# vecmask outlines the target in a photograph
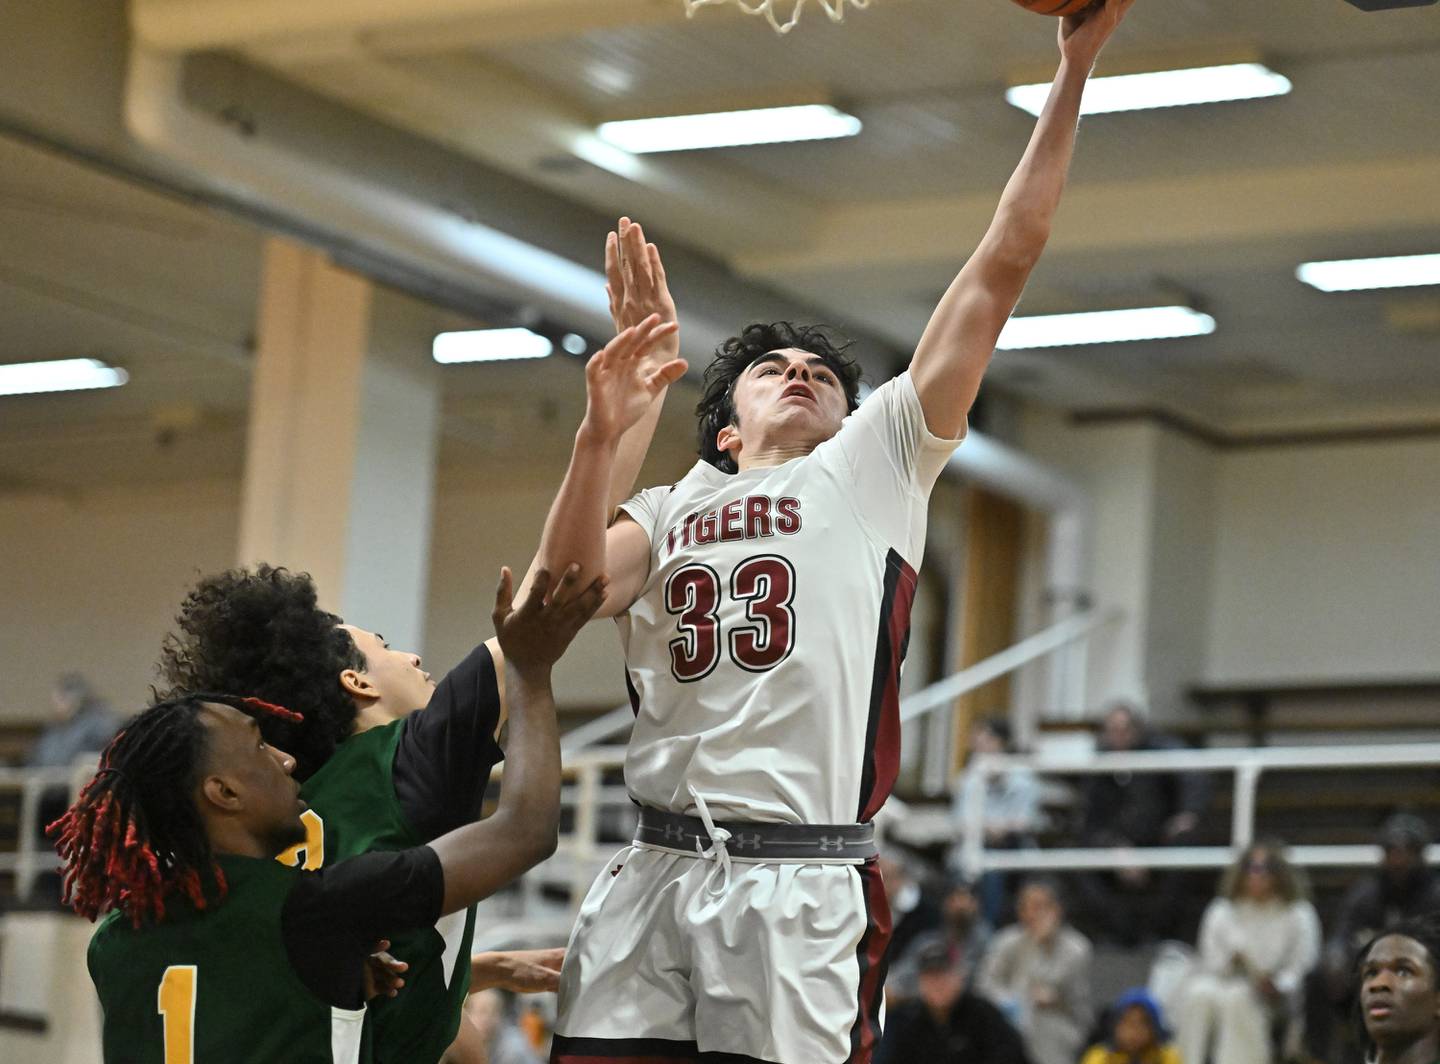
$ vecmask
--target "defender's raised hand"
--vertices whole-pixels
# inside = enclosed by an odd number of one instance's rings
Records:
[[[670,292],[658,248],[647,242],[641,225],[622,216],[616,230],[607,235],[605,255],[606,288],[612,318],[617,332],[636,325],[652,314],[658,314],[662,322],[678,322],[675,304]],[[657,342],[649,357],[659,366],[679,355],[679,337],[677,331]]]
[[[688,367],[684,359],[670,358],[655,367],[647,357],[655,346],[674,334],[678,327],[675,322],[663,322],[658,314],[650,314],[639,323],[625,329],[590,359],[586,366],[587,408],[580,434],[609,444],[618,442],[624,432],[640,420],[660,392],[682,376]]]
[[[603,599],[606,581],[603,575],[582,589],[579,584],[579,565],[570,565],[552,592],[547,594],[552,584],[549,572],[540,568],[525,598],[517,607],[513,603],[513,575],[508,567],[502,568],[492,619],[506,662],[522,673],[547,672],[563,654],[577,633],[593,616]]]
[[[1094,64],[1100,52],[1133,5],[1136,0],[1097,0],[1096,4],[1077,14],[1062,18],[1059,30],[1059,46],[1063,57],[1088,67]]]

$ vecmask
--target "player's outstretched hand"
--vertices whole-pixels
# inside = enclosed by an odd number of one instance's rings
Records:
[[[688,367],[684,359],[670,358],[658,366],[652,365],[649,356],[656,346],[678,330],[677,323],[662,321],[659,315],[652,313],[637,324],[624,329],[603,349],[592,357],[586,365],[587,407],[581,432],[596,441],[615,444],[626,431],[640,420],[660,392],[682,376]]]
[[[367,958],[363,978],[364,996],[367,1001],[382,997],[395,997],[405,984],[402,974],[408,970],[408,963],[398,960],[388,953],[391,941],[382,939],[376,943],[374,952]]]
[[[1059,29],[1059,45],[1062,55],[1071,61],[1085,65],[1087,69],[1094,64],[1104,46],[1124,19],[1136,0],[1098,0],[1095,4],[1078,14],[1062,18]]]
[[[622,216],[616,228],[607,235],[605,254],[606,289],[611,316],[617,333],[636,325],[652,314],[658,314],[662,322],[678,322],[678,317],[657,246],[646,241],[642,225]],[[679,356],[679,334],[675,332],[657,342],[647,356],[654,369]]]
[[[558,991],[559,977],[565,954],[564,947],[548,949],[477,953],[471,957],[471,993],[493,988],[526,994]]]
[[[547,594],[553,583],[547,569],[538,569],[523,601],[517,607],[513,601],[513,574],[508,567],[502,568],[492,617],[499,642],[507,661],[522,672],[549,671],[562,655],[578,632],[593,616],[603,599],[607,581],[603,575],[584,587],[579,584],[579,566],[571,564],[552,591]]]

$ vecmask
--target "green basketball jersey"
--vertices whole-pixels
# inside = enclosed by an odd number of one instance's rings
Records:
[[[425,844],[405,818],[394,788],[392,769],[403,720],[347,737],[328,761],[302,786],[301,795],[311,808],[303,815],[309,841],[280,856],[280,861],[314,870],[367,852],[399,850]],[[474,906],[443,918],[434,928],[392,936],[391,955],[409,964],[404,986],[395,998],[382,998],[370,1004],[376,1064],[435,1064],[456,1036],[470,982],[470,958],[475,920]]]
[[[88,949],[88,966],[104,1010],[103,1043],[105,1064],[223,1064],[264,1061],[268,1064],[355,1064],[370,1057],[361,1045],[365,1011],[334,1008],[309,991],[291,966],[282,937],[281,918],[284,903],[300,872],[268,860],[224,855],[218,858],[228,883],[227,896],[217,907],[198,912],[187,901],[171,901],[164,921],[135,929],[126,915],[113,911],[99,924]]]

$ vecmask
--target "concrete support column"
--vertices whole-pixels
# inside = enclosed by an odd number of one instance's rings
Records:
[[[424,351],[375,352],[372,342],[373,291],[369,281],[332,265],[322,253],[280,238],[271,238],[264,255],[239,538],[239,564],[272,563],[313,574],[324,606],[365,627],[381,631],[396,647],[421,648],[438,422],[438,383]]]

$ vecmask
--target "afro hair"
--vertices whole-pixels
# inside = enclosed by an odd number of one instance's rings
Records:
[[[340,684],[340,674],[347,669],[364,670],[367,662],[336,616],[318,607],[316,588],[311,576],[261,564],[255,570],[237,569],[203,578],[186,597],[176,618],[177,629],[165,637],[160,666],[161,677],[170,688],[163,698],[195,691],[228,691],[284,706],[304,715],[299,724],[277,717],[262,718],[261,725],[266,741],[296,757],[295,777],[304,780],[320,768],[354,729],[357,706]]]

